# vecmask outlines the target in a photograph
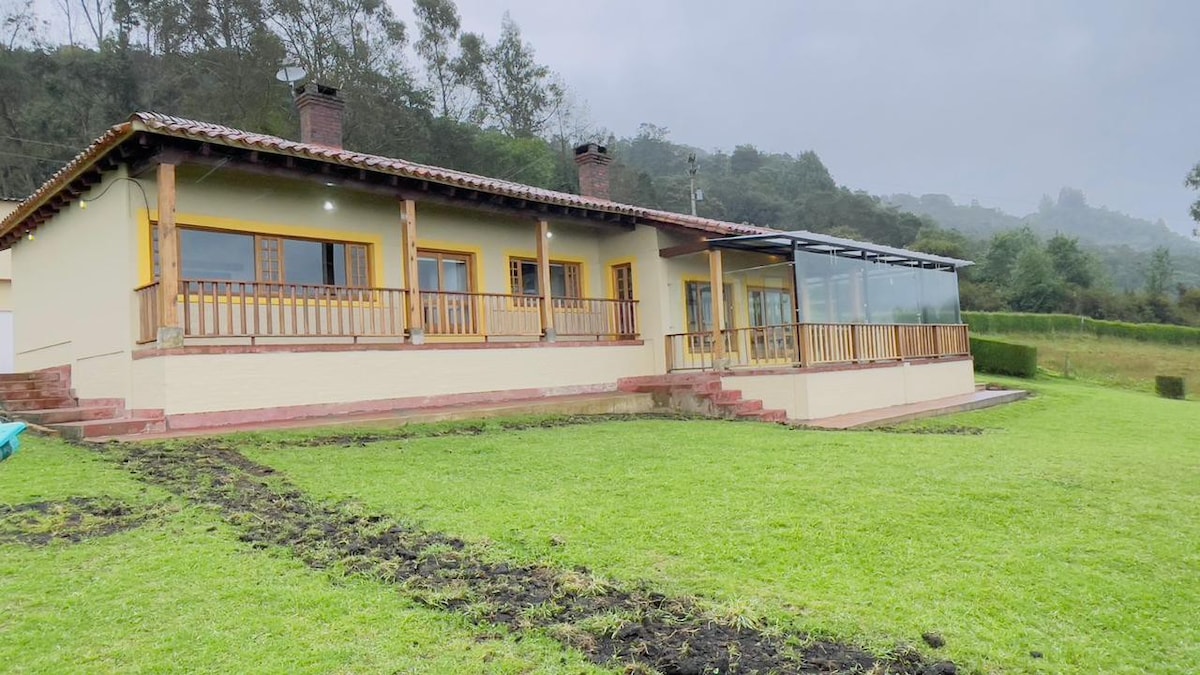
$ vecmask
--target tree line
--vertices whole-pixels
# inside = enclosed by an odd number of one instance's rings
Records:
[[[963,275],[963,298],[966,308],[1077,312],[1101,319],[1200,322],[1195,291],[1179,287],[1178,255],[1086,249],[1069,235],[1042,240],[1034,232],[1009,229],[990,238],[963,236],[927,214],[916,214],[869,194],[838,185],[815,152],[769,153],[748,144],[714,152],[673,142],[667,128],[644,123],[632,137],[618,137],[592,122],[564,80],[539,60],[514,20],[506,15],[492,35],[464,31],[454,0],[413,0],[414,25],[403,24],[385,0],[58,0],[38,7],[28,0],[0,0],[0,187],[4,196],[21,197],[32,191],[102,131],[137,110],[153,110],[293,138],[299,127],[289,88],[273,78],[282,61],[297,60],[313,80],[339,87],[347,100],[345,145],[359,151],[399,157],[563,191],[579,189],[571,149],[583,141],[606,143],[616,160],[611,167],[612,197],[619,201],[684,213],[691,208],[690,168],[704,197],[697,204],[698,216],[825,233],[982,261]],[[1120,268],[1116,284],[1109,271]]]

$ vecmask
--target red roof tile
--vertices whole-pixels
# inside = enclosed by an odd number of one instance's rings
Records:
[[[345,166],[382,172],[542,203],[634,216],[650,222],[668,224],[717,235],[736,235],[770,233],[777,230],[657,210],[545,189],[459,171],[402,160],[289,140],[273,136],[244,131],[221,125],[149,112],[133,114],[128,122],[114,126],[90,145],[53,176],[0,223],[0,235],[5,235],[18,226],[41,205],[135,131],[141,131],[323,161]]]

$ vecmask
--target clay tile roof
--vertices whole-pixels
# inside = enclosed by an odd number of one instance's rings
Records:
[[[652,223],[662,223],[721,236],[772,233],[778,230],[651,209],[546,189],[455,170],[421,164],[409,161],[289,140],[274,136],[245,131],[218,124],[198,121],[152,112],[140,112],[132,115],[129,121],[112,127],[58,171],[37,190],[19,204],[12,214],[0,222],[0,235],[5,235],[19,226],[37,208],[55,195],[107,153],[138,131],[306,158],[465,188],[536,202],[633,216]]]
[[[263,134],[248,132],[220,125],[149,112],[135,114],[132,119],[141,123],[147,130],[183,137],[306,157],[358,168],[364,168],[538,202],[630,215],[718,234],[757,234],[777,231],[772,229],[690,216],[550,190],[455,170],[421,164],[405,160],[298,142]]]

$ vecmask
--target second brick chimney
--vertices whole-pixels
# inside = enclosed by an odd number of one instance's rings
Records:
[[[302,142],[320,145],[338,149],[342,149],[343,135],[343,114],[345,106],[344,100],[339,96],[336,88],[313,83],[306,83],[295,88],[295,100],[300,116]]]
[[[609,164],[612,160],[605,147],[595,143],[586,143],[575,148],[575,161],[578,167],[580,190],[582,196],[605,200],[610,200]]]

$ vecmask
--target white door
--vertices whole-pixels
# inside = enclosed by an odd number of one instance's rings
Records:
[[[14,362],[14,340],[12,312],[4,311],[0,311],[0,373],[9,373],[13,372]]]

